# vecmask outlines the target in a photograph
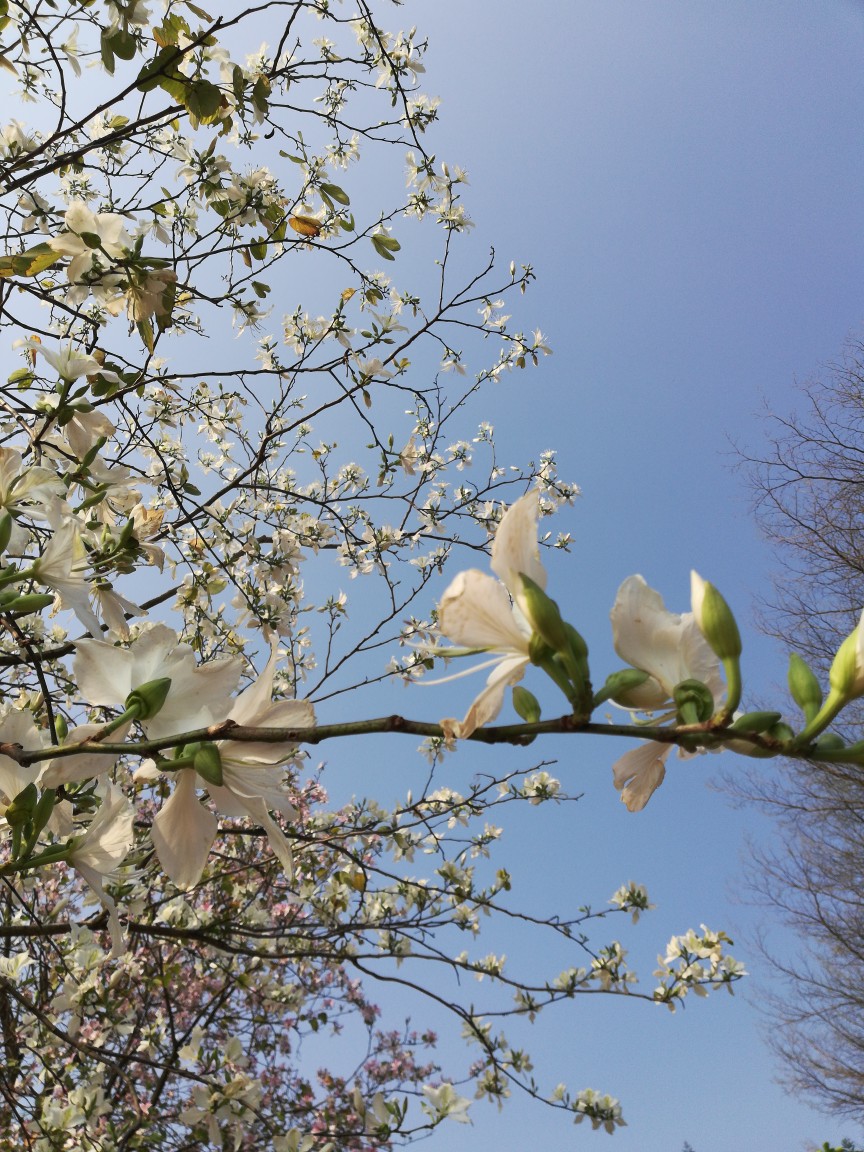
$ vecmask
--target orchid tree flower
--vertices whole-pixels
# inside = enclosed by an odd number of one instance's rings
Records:
[[[72,610],[82,625],[93,635],[101,634],[101,625],[90,604],[90,587],[87,573],[89,562],[80,527],[77,521],[71,516],[59,518],[59,514],[51,516],[55,530],[43,552],[32,564],[30,572],[35,580],[56,592],[62,608]]]
[[[241,658],[231,657],[198,666],[191,646],[180,642],[176,633],[164,624],[155,624],[146,628],[125,648],[101,640],[85,638],[76,642],[74,673],[81,695],[91,705],[124,707],[128,696],[136,689],[157,679],[168,678],[171,682],[168,698],[156,714],[140,722],[149,739],[157,739],[209,726],[226,718],[231,708],[231,693],[236,688],[242,669]]]
[[[647,673],[648,679],[644,683],[613,698],[614,703],[633,710],[656,712],[672,704],[675,687],[686,680],[696,680],[706,685],[718,703],[722,699],[723,687],[719,660],[703,636],[693,612],[678,614],[668,611],[660,594],[648,586],[642,575],[633,575],[622,583],[611,612],[614,648],[618,655],[631,666]],[[671,744],[653,741],[627,752],[613,767],[613,781],[629,811],[637,811],[643,808],[665,777],[665,763],[672,748]]]
[[[446,590],[438,606],[438,628],[441,634],[467,653],[477,651],[494,653],[494,657],[471,671],[492,667],[484,690],[474,699],[463,720],[446,719],[441,722],[447,736],[465,738],[499,714],[507,687],[520,681],[530,657],[532,630],[522,606],[524,602],[521,575],[526,575],[543,590],[548,578],[539,557],[537,526],[539,510],[539,494],[535,489],[516,501],[505,513],[497,529],[492,546],[491,566],[498,579],[476,569],[459,573]],[[443,647],[437,650],[440,654],[461,654]]]
[[[66,276],[72,286],[68,297],[71,303],[80,305],[86,297],[99,273],[106,271],[111,262],[124,259],[134,246],[133,239],[126,230],[124,218],[116,213],[93,213],[84,201],[76,200],[71,203],[65,214],[65,228],[56,236],[48,239],[49,246],[61,255],[71,257]],[[98,246],[93,246],[94,240],[98,241]],[[117,279],[115,274],[110,280]]]
[[[47,507],[51,500],[65,494],[65,487],[59,476],[51,470],[37,465],[25,465],[22,454],[14,449],[0,447],[0,509],[8,511],[13,518],[12,531],[7,551],[14,555],[22,555],[30,539],[30,532],[15,521],[15,517],[23,513],[40,520],[47,518]]]
[[[284,790],[284,765],[294,757],[297,746],[267,742],[217,741],[222,783],[200,778],[194,768],[178,769],[175,790],[156,816],[150,833],[162,868],[179,888],[188,890],[199,882],[219,826],[215,814],[198,800],[197,788],[204,787],[218,811],[229,817],[250,819],[264,828],[272,849],[289,875],[293,872],[293,856],[287,839],[271,813],[272,809],[291,819],[297,815]],[[297,728],[315,725],[314,707],[307,701],[272,699],[277,653],[274,647],[267,665],[257,680],[236,698],[228,718],[243,726]],[[152,778],[157,767],[151,762],[136,775]]]

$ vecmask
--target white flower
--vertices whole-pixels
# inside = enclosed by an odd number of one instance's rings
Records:
[[[58,593],[62,608],[72,610],[87,630],[95,635],[101,634],[101,626],[90,605],[89,596],[89,583],[86,577],[88,557],[78,522],[70,517],[62,517],[57,504],[51,519],[55,522],[55,530],[43,553],[33,564],[31,569],[35,579]]]
[[[42,764],[22,765],[12,758],[4,755],[0,755],[0,815],[4,814],[7,806],[31,783],[36,783],[42,768]],[[5,744],[17,744],[27,751],[34,751],[43,747],[43,741],[29,711],[14,709],[0,715],[0,741]]]
[[[123,259],[133,247],[133,240],[126,230],[124,217],[113,213],[93,213],[82,200],[74,200],[65,214],[65,230],[47,241],[50,247],[62,255],[72,257],[66,273],[69,282],[80,287],[69,294],[72,303],[81,303],[87,294],[95,265],[102,271],[106,271],[105,265],[110,261]],[[115,298],[119,287],[116,276],[110,278],[110,292],[101,294],[104,305],[109,303],[108,297]],[[90,246],[94,241],[98,247]]]
[[[660,593],[648,586],[642,575],[634,575],[622,582],[610,615],[615,651],[626,663],[649,674],[649,679],[643,684],[615,698],[614,703],[646,712],[662,708],[670,702],[676,685],[687,679],[696,679],[706,684],[718,702],[723,690],[719,662],[699,629],[694,613],[677,614],[667,611]]]
[[[38,340],[25,341],[24,346],[42,355],[64,380],[72,381],[81,377],[100,374],[108,381],[115,382],[119,379],[115,372],[103,370],[98,360],[94,356],[76,352],[71,343],[55,352],[47,348]]]
[[[724,688],[718,660],[700,631],[694,613],[677,614],[667,611],[660,593],[649,587],[641,575],[633,575],[622,583],[611,613],[614,646],[618,655],[630,665],[647,673],[650,677],[645,683],[616,697],[614,703],[646,712],[660,709],[671,703],[675,687],[684,680],[694,679],[706,684],[718,703]],[[613,765],[613,782],[628,810],[637,811],[643,808],[665,778],[665,767],[672,745],[653,741],[629,751]]]
[[[155,739],[209,726],[226,718],[231,705],[230,694],[237,684],[242,668],[239,658],[227,658],[199,666],[190,647],[179,642],[176,632],[162,624],[156,624],[143,630],[128,647],[122,648],[101,640],[84,639],[77,642],[74,670],[80,692],[88,704],[123,707],[128,696],[133,690],[153,680],[167,677],[171,679],[169,694],[161,710],[141,724],[149,738]]]
[[[461,1123],[472,1123],[468,1114],[471,1101],[457,1094],[451,1083],[444,1083],[437,1087],[426,1085],[422,1088],[426,1101],[423,1105],[424,1110],[438,1120],[448,1117]]]
[[[264,827],[271,847],[289,875],[294,867],[289,843],[269,810],[275,810],[290,818],[297,815],[284,790],[282,765],[292,758],[296,750],[294,745],[265,742],[218,741],[223,777],[222,786],[198,780],[196,772],[188,767],[177,772],[177,786],[154,820],[151,835],[162,867],[178,887],[188,889],[197,884],[204,869],[218,827],[215,815],[200,803],[197,793],[199,783],[205,787],[218,810],[229,817],[247,818]],[[265,669],[254,683],[236,698],[228,717],[238,724],[253,727],[309,727],[315,723],[314,709],[309,702],[293,700],[272,701],[276,655],[275,648]]]
[[[463,720],[444,719],[441,724],[448,736],[464,738],[497,716],[501,708],[506,688],[520,680],[530,659],[529,649],[532,631],[520,606],[523,596],[521,574],[527,575],[543,589],[546,583],[546,573],[540,561],[537,540],[538,493],[534,490],[514,503],[501,520],[492,545],[491,566],[499,580],[475,569],[460,573],[445,591],[438,608],[438,627],[441,634],[464,649],[495,652],[494,659],[478,667],[494,666],[484,690],[476,697]]]

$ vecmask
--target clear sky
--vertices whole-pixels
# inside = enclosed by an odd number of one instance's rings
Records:
[[[767,593],[771,559],[751,522],[746,482],[734,468],[730,439],[755,449],[765,440],[763,405],[783,414],[796,404],[795,386],[837,354],[864,317],[861,126],[864,121],[864,6],[850,0],[723,0],[537,0],[437,0],[393,10],[390,25],[416,23],[431,39],[425,90],[442,98],[442,122],[428,143],[438,157],[467,167],[477,259],[493,243],[502,259],[534,264],[540,284],[524,301],[525,327],[541,326],[555,352],[539,371],[508,379],[488,405],[507,458],[559,448],[562,474],[582,485],[583,498],[553,526],[575,536],[574,554],[553,564],[554,594],[588,639],[602,675],[614,666],[607,613],[622,578],[640,571],[676,611],[688,608],[690,567],[717,583],[735,607],[745,634],[745,674],[755,696],[780,695],[787,655],[755,631],[754,598]],[[643,881],[659,909],[628,936],[647,976],[667,936],[703,921],[730,932],[753,975],[733,1000],[698,1001],[674,1016],[648,1006],[585,999],[554,1015],[529,1038],[540,1080],[592,1086],[621,1096],[630,1127],[610,1138],[530,1106],[475,1107],[476,1126],[438,1134],[442,1146],[475,1152],[614,1144],[617,1152],[679,1152],[686,1139],[697,1152],[788,1152],[860,1132],[813,1112],[773,1083],[775,1068],[760,1035],[759,996],[770,978],[752,943],[765,915],[739,898],[748,878],[744,838],[772,835],[754,811],[736,810],[715,782],[744,763],[728,755],[672,764],[665,784],[642,814],[627,813],[611,786],[612,741],[567,741],[541,750],[558,758],[557,775],[586,798],[577,806],[507,829],[524,900],[550,909],[604,901],[623,880]],[[415,716],[443,710],[419,690],[398,705]],[[482,754],[472,749],[452,775],[482,767]],[[768,925],[780,951],[791,943]],[[518,939],[504,949],[518,957]]]

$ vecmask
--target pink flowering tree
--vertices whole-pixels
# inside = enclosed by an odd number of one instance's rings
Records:
[[[551,595],[538,541],[567,551],[539,522],[577,495],[549,452],[512,466],[498,459],[492,426],[476,417],[475,398],[548,354],[542,334],[515,327],[507,311],[532,283],[530,267],[454,268],[467,217],[462,170],[437,161],[430,146],[438,104],[423,93],[424,43],[416,31],[387,30],[400,9],[383,0],[346,9],[331,0],[269,0],[247,7],[176,0],[66,0],[34,5],[0,0],[0,55],[9,112],[0,129],[4,250],[0,255],[0,332],[7,363],[0,407],[0,876],[3,886],[0,931],[0,1138],[9,1147],[137,1152],[208,1147],[295,1152],[385,1148],[468,1116],[473,1098],[503,1101],[516,1091],[610,1131],[623,1122],[618,1101],[592,1088],[537,1085],[525,1052],[507,1040],[507,1025],[590,991],[674,1005],[689,993],[731,987],[742,973],[722,932],[686,931],[669,941],[650,986],[638,985],[608,921],[650,909],[643,886],[619,886],[603,909],[530,914],[513,899],[497,819],[512,807],[567,803],[566,789],[536,762],[455,788],[445,783],[449,753],[472,742],[527,744],[547,733],[626,735],[637,743],[614,767],[613,780],[629,810],[640,810],[663,780],[667,754],[723,749],[860,762],[864,753],[828,731],[843,706],[864,692],[864,629],[839,649],[826,696],[803,660],[792,658],[789,686],[805,718],[797,733],[777,712],[741,713],[740,636],[721,594],[694,574],[691,612],[673,614],[639,576],[624,581],[611,613],[615,648],[625,666],[593,686],[586,645]],[[326,764],[314,759],[318,744],[391,732],[423,738],[418,768],[397,805],[328,802]],[[459,718],[370,718],[376,686],[476,655],[488,676]],[[566,971],[516,970],[482,946],[486,923],[510,923],[515,931],[568,942],[578,958]],[[469,1044],[466,1066],[442,1067],[425,1013],[456,1023]],[[392,1024],[386,988],[413,996],[416,1025]],[[544,720],[526,674],[557,692],[562,715]],[[609,700],[632,713],[625,724],[596,724],[591,714]],[[436,606],[428,585],[445,567],[455,575]],[[463,976],[483,979],[478,996],[461,991]],[[517,721],[494,723],[512,702]]]

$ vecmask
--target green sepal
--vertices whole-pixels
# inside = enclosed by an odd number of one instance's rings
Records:
[[[224,781],[221,757],[218,747],[212,743],[202,743],[193,756],[193,766],[196,773],[209,783],[215,786],[222,786]]]
[[[13,519],[11,515],[8,511],[4,511],[0,517],[0,553],[4,553],[8,547],[11,539],[13,524]]]
[[[619,670],[609,675],[605,683],[594,696],[592,701],[594,709],[608,700],[615,701],[618,696],[641,686],[649,677],[649,673],[633,668]]]

